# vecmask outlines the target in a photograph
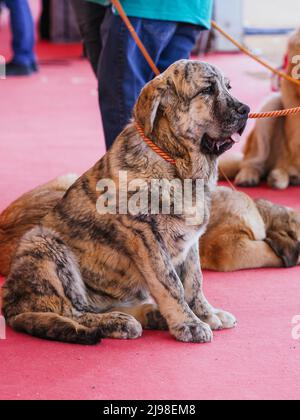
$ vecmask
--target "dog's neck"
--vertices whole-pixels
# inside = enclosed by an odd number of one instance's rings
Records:
[[[166,120],[162,119],[156,123],[154,129],[149,137],[152,142],[158,146],[172,158],[177,162],[174,165],[166,161],[149,147],[138,132],[134,122],[128,125],[115,142],[111,149],[104,158],[109,161],[109,166],[112,173],[112,178],[117,177],[120,170],[128,173],[129,180],[137,177],[146,181],[150,181],[153,179],[182,179],[180,180],[190,179],[194,180],[201,179],[210,189],[215,187],[217,179],[217,159],[211,156],[207,156],[201,153],[199,142],[194,143],[187,139],[181,138],[177,138],[171,130]],[[101,177],[107,174],[97,174]]]
[[[178,134],[174,133],[166,118],[162,117],[155,123],[151,136],[151,140],[171,157],[176,161],[176,173],[179,178],[184,179],[203,179],[207,182],[209,182],[216,169],[216,157],[209,156],[202,153],[200,147],[201,135],[197,139],[190,138],[186,136],[179,136]]]

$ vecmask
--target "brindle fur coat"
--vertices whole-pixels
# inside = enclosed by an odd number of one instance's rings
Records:
[[[217,157],[232,146],[231,135],[242,132],[248,118],[249,108],[233,98],[229,91],[228,82],[218,70],[208,64],[190,61],[180,61],[171,66],[166,72],[152,81],[143,89],[134,111],[134,120],[142,126],[146,135],[176,160],[176,165],[170,165],[148,147],[139,135],[133,122],[120,134],[112,148],[99,162],[76,181],[42,220],[22,237],[18,244],[3,291],[3,310],[7,321],[15,330],[48,339],[74,343],[95,344],[103,337],[136,338],[142,334],[142,328],[168,329],[177,340],[185,342],[211,342],[212,330],[235,327],[235,316],[211,306],[203,295],[198,243],[209,221],[211,192],[215,188],[217,177]],[[99,214],[95,207],[100,194],[97,190],[97,181],[107,178],[119,184],[119,171],[127,171],[128,181],[138,178],[149,184],[152,179],[204,180],[205,198],[201,205],[204,210],[204,218],[196,225],[187,224],[187,214],[177,215],[153,214],[149,211],[143,214]],[[10,250],[16,245],[13,232],[7,240],[4,226],[1,234]],[[21,220],[19,202],[15,206]],[[8,219],[14,219],[11,211]],[[30,223],[35,224],[34,216]]]

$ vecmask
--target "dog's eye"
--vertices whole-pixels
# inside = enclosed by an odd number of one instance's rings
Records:
[[[226,87],[228,90],[232,90],[232,87],[230,83],[229,82],[226,86]]]
[[[212,83],[212,85],[208,86],[200,91],[197,96],[200,95],[213,95],[215,91],[215,87]]]

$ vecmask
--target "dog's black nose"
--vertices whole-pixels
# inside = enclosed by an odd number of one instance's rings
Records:
[[[238,108],[237,110],[239,114],[243,116],[247,116],[250,112],[250,107],[244,104],[241,104]]]

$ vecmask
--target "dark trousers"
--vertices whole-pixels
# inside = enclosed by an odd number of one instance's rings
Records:
[[[101,26],[108,8],[85,0],[71,0],[76,16],[81,35],[84,45],[85,51],[94,71],[95,75],[97,76],[99,60],[102,48]]]
[[[76,10],[87,51],[90,47],[93,52],[88,52],[94,69],[96,65],[96,57],[98,56],[97,76],[99,87],[99,101],[102,117],[106,143],[108,150],[116,138],[130,120],[135,102],[143,86],[154,77],[153,73],[138,48],[135,42],[120,17],[115,15],[107,7],[103,18],[103,7],[81,0],[71,0],[77,4]],[[135,18],[130,18],[131,22],[161,72],[167,69],[171,64],[180,59],[188,59],[201,29],[202,28],[192,25],[181,23]],[[98,16],[95,12],[99,7]]]
[[[10,11],[10,18],[13,37],[13,49],[14,55],[13,60],[18,64],[27,66],[31,66],[36,60],[34,49],[35,40],[34,35],[34,24],[30,8],[28,4],[27,0],[5,0],[4,2]]]

